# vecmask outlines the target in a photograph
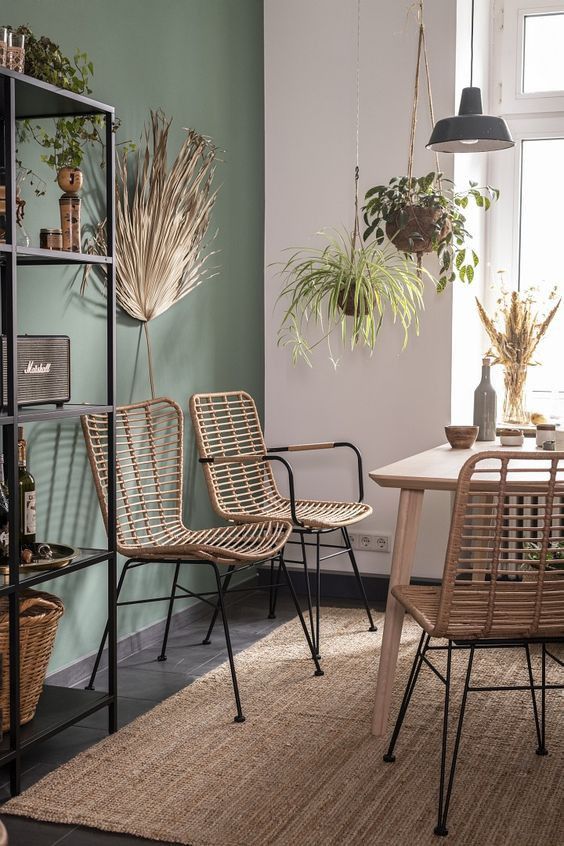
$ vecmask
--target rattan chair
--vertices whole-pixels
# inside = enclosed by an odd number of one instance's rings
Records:
[[[116,415],[117,532],[118,550],[127,559],[120,575],[117,590],[118,599],[128,570],[151,563],[172,564],[174,568],[171,592],[169,596],[118,602],[118,606],[145,602],[166,601],[168,606],[163,642],[159,660],[166,660],[166,648],[175,598],[194,597],[205,601],[221,613],[237,709],[236,721],[243,721],[223,590],[234,571],[254,566],[258,562],[275,557],[279,560],[281,572],[287,574],[282,551],[292,528],[288,522],[275,519],[197,530],[188,529],[183,522],[183,416],[181,408],[171,399],[160,398],[118,408]],[[104,520],[107,526],[107,487],[108,475],[107,452],[107,416],[93,414],[82,417],[82,423],[89,457]],[[186,563],[209,566],[214,572],[215,590],[197,593],[178,584],[180,565]],[[290,585],[298,613],[318,674],[322,674],[295,592]],[[91,676],[89,687],[93,686],[107,636],[106,627]],[[227,565],[227,570],[222,572],[219,565]]]
[[[547,657],[562,666],[562,660],[547,648],[551,643],[564,643],[564,570],[556,568],[564,563],[564,454],[491,452],[474,455],[460,471],[441,587],[401,585],[392,588],[392,595],[419,624],[423,630],[385,760],[393,763],[396,742],[421,669],[425,664],[445,684],[445,690],[438,814],[435,834],[447,835],[447,820],[468,694],[475,691],[530,690],[537,742],[537,754],[546,755],[546,695],[548,690],[563,688],[561,684],[548,684],[546,674]],[[529,685],[472,685],[472,668],[475,651],[480,648],[523,648]],[[452,682],[452,658],[454,650],[468,650],[464,684],[449,765],[447,761],[450,701]],[[530,646],[538,643],[540,651],[540,683],[535,682]],[[430,659],[430,652],[446,650],[446,671],[439,670]],[[447,644],[430,644],[436,638],[447,639]],[[540,690],[540,710],[536,692]]]
[[[372,513],[372,508],[363,501],[363,483],[362,460],[359,450],[350,442],[330,442],[266,448],[255,402],[250,395],[241,391],[221,393],[197,394],[192,396],[189,405],[201,461],[212,504],[216,512],[225,519],[235,522],[275,519],[290,520],[297,535],[302,557],[299,561],[286,561],[304,566],[311,635],[318,657],[320,640],[320,564],[323,559],[348,554],[372,632],[376,630],[360,573],[356,562],[347,527],[364,519]],[[355,502],[296,499],[292,467],[277,453],[340,448],[349,448],[353,451],[358,472],[359,500]],[[283,496],[279,491],[270,465],[275,461],[285,466],[288,475],[289,497]],[[315,604],[315,621],[305,546],[314,546],[316,555]],[[274,567],[271,565],[271,591],[269,616],[274,617],[278,581],[274,581]],[[336,531],[340,533],[343,544],[322,543],[321,538]],[[328,547],[333,551],[328,555],[320,556],[320,547]],[[204,643],[208,642],[215,620],[214,614]],[[306,541],[306,537],[312,537],[313,541]]]

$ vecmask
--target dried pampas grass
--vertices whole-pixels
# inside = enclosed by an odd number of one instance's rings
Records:
[[[545,316],[539,316],[535,289],[523,293],[503,291],[498,302],[498,311],[493,319],[488,316],[484,308],[476,297],[476,302],[480,318],[492,345],[489,354],[493,356],[493,364],[503,364],[505,389],[504,418],[507,422],[524,423],[528,422],[528,415],[524,406],[524,395],[528,367],[537,364],[533,359],[538,346],[548,329],[560,305],[560,300],[553,306],[547,310]],[[551,293],[549,300],[554,300],[556,296],[556,288]]]
[[[116,297],[118,305],[129,315],[143,323],[147,344],[151,393],[155,398],[155,386],[148,323],[167,310],[212,275],[205,265],[212,252],[204,252],[204,243],[217,193],[212,188],[216,148],[209,140],[192,129],[186,129],[186,137],[169,169],[167,159],[168,138],[172,119],[167,119],[161,111],[151,112],[150,126],[145,130],[144,141],[135,153],[125,153],[117,159],[116,213]],[[105,224],[101,224],[88,246],[91,253],[106,254]],[[82,293],[89,277],[85,272],[82,284]]]

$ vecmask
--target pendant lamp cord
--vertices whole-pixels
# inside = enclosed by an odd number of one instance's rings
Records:
[[[473,76],[474,54],[474,28],[475,6],[475,0],[472,0],[471,7],[471,30],[470,53],[470,87],[474,86],[473,85]]]
[[[414,156],[420,85],[420,70],[422,57],[424,66],[431,124],[433,128],[435,122],[429,64],[427,52],[425,32],[423,0],[418,0],[417,6],[418,10],[419,31],[416,64],[410,134],[407,174],[410,184],[413,178]],[[436,172],[440,173],[438,153],[435,152]],[[439,176],[438,183],[439,190],[442,184]]]
[[[357,0],[357,22],[356,45],[356,129],[355,166],[354,179],[355,183],[354,218],[354,223],[352,243],[352,251],[354,255],[356,243],[360,236],[359,207],[359,153],[360,131],[360,43],[361,21],[361,0]]]

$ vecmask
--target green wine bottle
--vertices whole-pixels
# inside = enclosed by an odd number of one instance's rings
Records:
[[[33,547],[36,539],[36,501],[35,480],[26,467],[26,452],[27,444],[24,436],[23,427],[18,427],[19,485],[20,523],[20,548]]]
[[[6,564],[8,560],[9,548],[9,516],[8,491],[4,476],[4,456],[0,454],[0,560],[2,564]]]

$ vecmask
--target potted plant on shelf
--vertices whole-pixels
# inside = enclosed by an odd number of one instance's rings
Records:
[[[402,327],[405,347],[412,324],[418,332],[418,315],[423,306],[423,282],[413,262],[389,247],[380,248],[377,243],[362,244],[356,225],[353,233],[325,234],[326,244],[320,247],[312,247],[295,252],[282,268],[281,272],[286,281],[279,298],[288,301],[279,332],[279,345],[291,345],[294,364],[301,357],[311,366],[311,351],[322,342],[327,341],[330,357],[335,367],[338,362],[332,352],[331,338],[335,330],[339,329],[343,343],[349,341],[352,350],[359,344],[373,349],[387,311]],[[311,327],[320,330],[312,340],[308,335]]]
[[[479,258],[476,252],[467,248],[464,243],[471,236],[467,228],[465,210],[471,201],[481,208],[489,209],[491,202],[499,197],[499,191],[489,186],[478,187],[477,183],[471,182],[468,191],[457,192],[452,181],[439,172],[432,172],[418,178],[411,176],[393,177],[387,185],[379,185],[368,190],[365,195],[364,220],[366,227],[362,237],[366,240],[374,235],[377,245],[383,245],[386,238],[401,252],[415,260],[420,268],[422,254],[434,252],[439,260],[439,275],[435,281],[437,290],[441,291],[458,276],[462,282],[472,282]]]
[[[503,290],[497,303],[498,309],[493,319],[488,316],[482,304],[476,299],[478,311],[483,325],[492,344],[490,354],[494,359],[493,364],[503,364],[505,396],[503,411],[503,419],[508,422],[522,424],[529,422],[529,415],[525,406],[525,392],[528,367],[539,363],[532,360],[539,343],[544,336],[560,305],[560,299],[550,308],[550,303],[556,299],[557,291],[555,286],[549,297],[549,303],[543,310],[544,316],[538,313],[536,299],[537,292],[533,289],[523,292]]]
[[[29,119],[18,122],[18,141],[23,142],[33,139],[45,150],[40,159],[54,171],[56,179],[63,190],[78,190],[83,181],[80,171],[87,147],[98,144],[103,152],[105,145],[101,136],[102,118],[98,115],[81,116],[62,117],[54,120],[54,131]],[[77,50],[73,58],[64,55],[59,45],[46,36],[36,36],[28,26],[23,25],[15,29],[14,33],[26,36],[25,73],[35,78],[81,95],[91,94],[90,81],[94,71],[94,66],[87,53]],[[130,142],[125,142],[126,146],[131,147]],[[120,125],[116,122],[115,129]],[[45,193],[41,190],[35,193]]]

